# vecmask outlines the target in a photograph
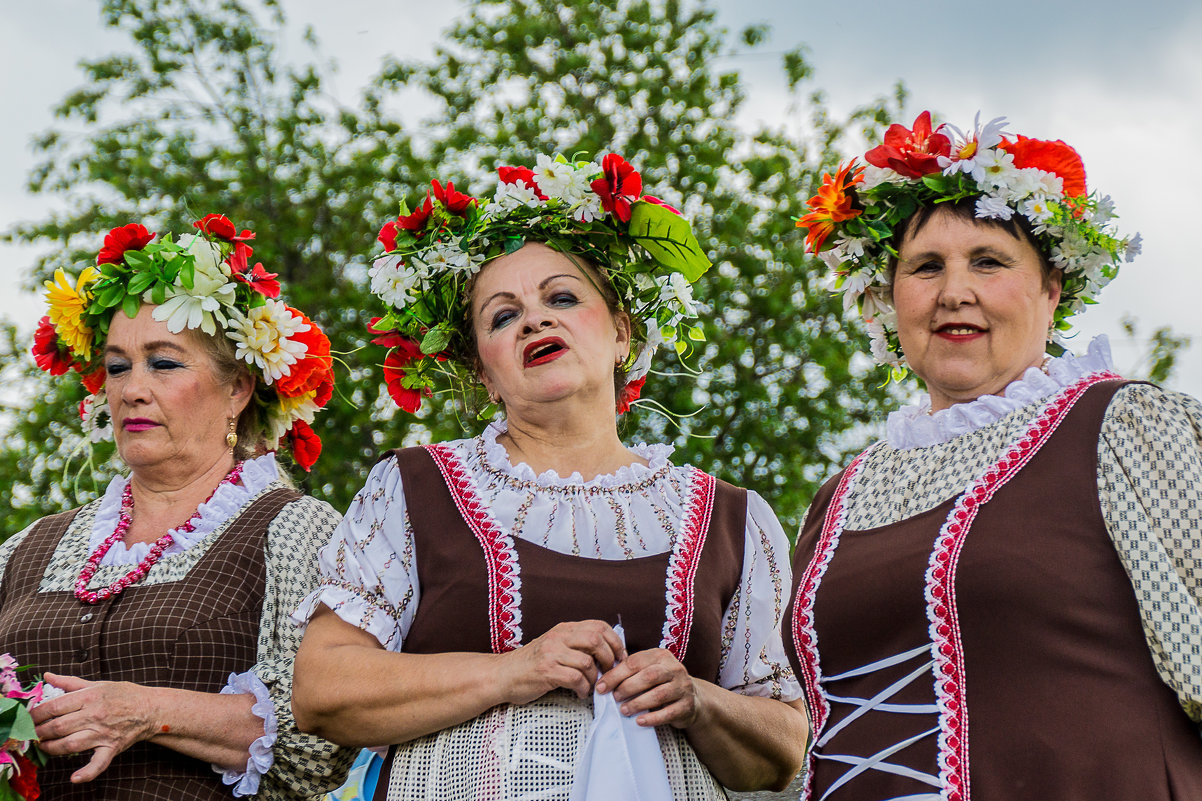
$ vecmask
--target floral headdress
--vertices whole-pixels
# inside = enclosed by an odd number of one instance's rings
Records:
[[[112,436],[104,393],[103,343],[113,316],[119,309],[134,317],[142,303],[154,304],[153,319],[165,322],[172,334],[195,328],[215,337],[219,330],[236,345],[236,358],[245,362],[257,380],[253,401],[262,407],[267,446],[272,449],[287,442],[297,463],[308,471],[320,453],[321,441],[310,425],[316,412],[330,400],[334,384],[329,339],[309,317],[279,299],[281,287],[276,274],[267,272],[260,262],[251,266],[253,232],[238,229],[223,215],[211,214],[194,223],[195,233],[160,237],[136,222],[113,229],[106,237],[95,266],[88,266],[73,280],[60,270],[45,284],[49,312],[38,324],[33,351],[38,366],[56,376],[75,369],[89,393],[80,410],[92,442]]]
[[[841,165],[833,177],[827,173],[817,194],[806,202],[811,211],[797,220],[798,227],[807,228],[806,247],[832,269],[832,288],[843,293],[845,309],[857,308],[865,320],[872,339],[872,355],[880,363],[894,366],[896,378],[905,372],[891,298],[889,260],[898,256],[892,240],[897,227],[919,209],[944,202],[975,202],[975,216],[981,219],[1011,220],[1017,213],[1028,222],[1039,249],[1063,275],[1061,297],[1054,314],[1054,351],[1063,346],[1062,334],[1072,328],[1068,319],[1096,301],[1097,293],[1117,275],[1121,260],[1131,261],[1139,253],[1141,237],[1120,238],[1113,228],[1114,213],[1111,198],[1087,191],[1083,161],[1073,148],[1061,141],[1037,140],[1005,132],[1006,118],[996,118],[982,127],[978,113],[973,130],[965,132],[947,123],[933,128],[929,110],[921,113],[910,130],[898,123],[890,126],[881,145],[864,153],[865,166],[853,159]]]
[[[469,283],[487,261],[518,250],[528,241],[542,242],[564,253],[588,259],[612,285],[633,322],[634,347],[625,366],[628,382],[617,404],[621,413],[637,398],[650,367],[652,353],[659,344],[671,345],[679,356],[686,354],[689,340],[703,341],[702,331],[690,322],[697,316],[691,286],[711,265],[687,222],[678,211],[657,198],[642,193],[642,177],[620,155],[610,153],[598,163],[539,155],[534,168],[509,166],[498,167],[498,185],[492,199],[477,199],[435,180],[424,201],[413,212],[402,202],[399,218],[384,225],[378,237],[386,252],[370,267],[371,291],[389,307],[384,317],[373,319],[369,330],[380,335],[373,341],[391,348],[383,367],[388,389],[397,405],[413,414],[441,377],[465,396],[479,383],[470,360],[470,315],[466,300]]]

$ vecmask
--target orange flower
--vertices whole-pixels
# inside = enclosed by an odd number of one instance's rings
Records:
[[[1075,149],[1060,140],[1049,141],[1032,139],[1018,134],[1013,141],[1004,139],[998,146],[1014,156],[1014,167],[1019,168],[1033,167],[1059,176],[1063,181],[1063,193],[1066,198],[1082,197],[1087,194],[1086,175],[1082,159]]]
[[[827,173],[823,177],[823,184],[816,195],[807,201],[807,205],[813,210],[797,220],[797,227],[807,229],[806,246],[808,251],[815,254],[821,251],[826,239],[834,229],[836,223],[847,221],[861,214],[862,210],[853,208],[849,190],[863,181],[864,167],[857,167],[855,159],[841,166],[834,177]]]

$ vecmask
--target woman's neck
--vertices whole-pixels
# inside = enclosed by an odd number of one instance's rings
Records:
[[[627,449],[618,437],[615,417],[612,411],[607,414],[555,414],[521,415],[510,410],[507,420],[507,431],[499,436],[498,440],[509,454],[511,463],[526,463],[537,475],[550,470],[563,478],[578,472],[586,481],[636,463],[646,465],[646,460]]]
[[[134,504],[133,520],[125,539],[127,543],[156,540],[166,531],[183,524],[195,514],[199,505],[209,498],[234,465],[233,457],[225,453],[206,467],[178,474],[152,469],[136,469],[131,472],[130,486]]]

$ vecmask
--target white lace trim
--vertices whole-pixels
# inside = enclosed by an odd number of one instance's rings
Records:
[[[222,484],[209,501],[198,506],[200,517],[191,533],[173,529],[174,543],[163,552],[165,556],[183,553],[205,538],[241,510],[247,502],[280,476],[274,452],[244,461],[240,484]],[[102,499],[91,529],[88,548],[89,553],[94,552],[115,529],[119,518],[121,497],[130,478],[118,475],[111,480]],[[101,561],[101,566],[135,565],[141,562],[149,551],[151,543],[136,543],[131,546],[119,541],[113,545]]]
[[[893,412],[889,415],[886,428],[886,438],[889,445],[898,450],[927,447],[946,442],[993,424],[1016,410],[1047,398],[1088,374],[1113,369],[1108,339],[1102,335],[1092,340],[1084,356],[1067,355],[1049,360],[1044,371],[1036,367],[1028,368],[1021,377],[1008,385],[1001,395],[988,395],[929,414],[930,400],[926,397],[918,403]]]
[[[504,446],[497,442],[498,436],[508,430],[504,420],[489,424],[481,436],[486,462],[490,468],[507,474],[516,480],[533,482],[543,487],[594,487],[610,489],[650,478],[669,465],[669,459],[674,449],[672,445],[638,443],[628,449],[647,461],[647,465],[636,463],[624,466],[613,473],[600,475],[585,482],[581,473],[575,472],[566,478],[560,476],[552,469],[537,475],[531,467],[525,463],[512,464]]]
[[[274,762],[273,747],[278,735],[278,724],[268,689],[252,670],[239,674],[231,673],[226,685],[219,694],[250,694],[256,699],[250,711],[264,721],[264,733],[251,744],[245,771],[227,770],[215,764],[211,765],[214,771],[221,774],[223,783],[231,786],[234,797],[252,796],[258,792],[261,776],[271,769]]]

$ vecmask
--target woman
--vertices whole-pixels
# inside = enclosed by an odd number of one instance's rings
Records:
[[[287,621],[288,612],[316,583],[315,552],[339,521],[331,507],[295,491],[275,460],[276,443],[289,443],[298,464],[308,469],[321,448],[308,423],[330,397],[333,379],[328,340],[312,320],[277,299],[281,286],[259,263],[249,266],[251,231],[238,231],[224,216],[208,215],[177,242],[132,223],[109,232],[97,261],[72,282],[60,271],[48,285],[49,316],[41,322],[33,352],[40,366],[57,376],[76,369],[91,394],[82,407],[91,436],[111,432],[130,475],[114,477],[103,497],[71,512],[44,518],[0,546],[0,649],[42,672],[63,694],[33,709],[40,749],[52,757],[39,778],[46,799],[221,799],[234,795],[278,799],[307,797],[335,786],[353,754],[295,730],[289,706],[292,662],[300,635]]]
[[[709,266],[686,221],[662,202],[642,195],[640,175],[614,153],[600,165],[540,157],[537,170],[503,166],[493,202],[483,203],[435,182],[433,197],[380,232],[389,254],[372,269],[373,287],[392,309],[372,326],[393,349],[384,367],[399,404],[415,411],[435,374],[447,374],[460,394],[479,390],[506,413],[477,438],[392,452],[374,469],[321,558],[323,584],[297,612],[309,624],[297,662],[294,709],[300,727],[350,745],[392,744],[376,798],[568,798],[592,716],[591,693],[609,694],[643,727],[657,727],[672,791],[678,799],[723,797],[719,784],[740,788],[784,786],[799,767],[806,725],[802,712],[785,704],[800,696],[779,642],[788,542],[761,498],[669,460],[670,446],[625,446],[618,438],[615,413],[637,397],[657,341],[685,342],[693,309],[689,285]]]
[[[1117,377],[1104,339],[1094,340],[1085,356],[1049,357],[1053,338],[1139,248],[1112,232],[1110,200],[1087,192],[1081,159],[1066,144],[1004,134],[1004,119],[965,133],[948,126],[933,128],[926,112],[909,129],[894,124],[881,146],[829,177],[799,224],[809,228],[809,245],[834,267],[836,280],[868,320],[875,355],[901,373],[907,366],[925,383],[926,399],[889,417],[886,436],[820,490],[803,526],[796,553],[790,654],[804,685],[815,731],[805,798],[868,801],[880,799],[1202,799],[1202,663],[1197,646],[1202,628],[1202,574],[1196,568],[1202,513],[1202,405],[1192,398]]]

